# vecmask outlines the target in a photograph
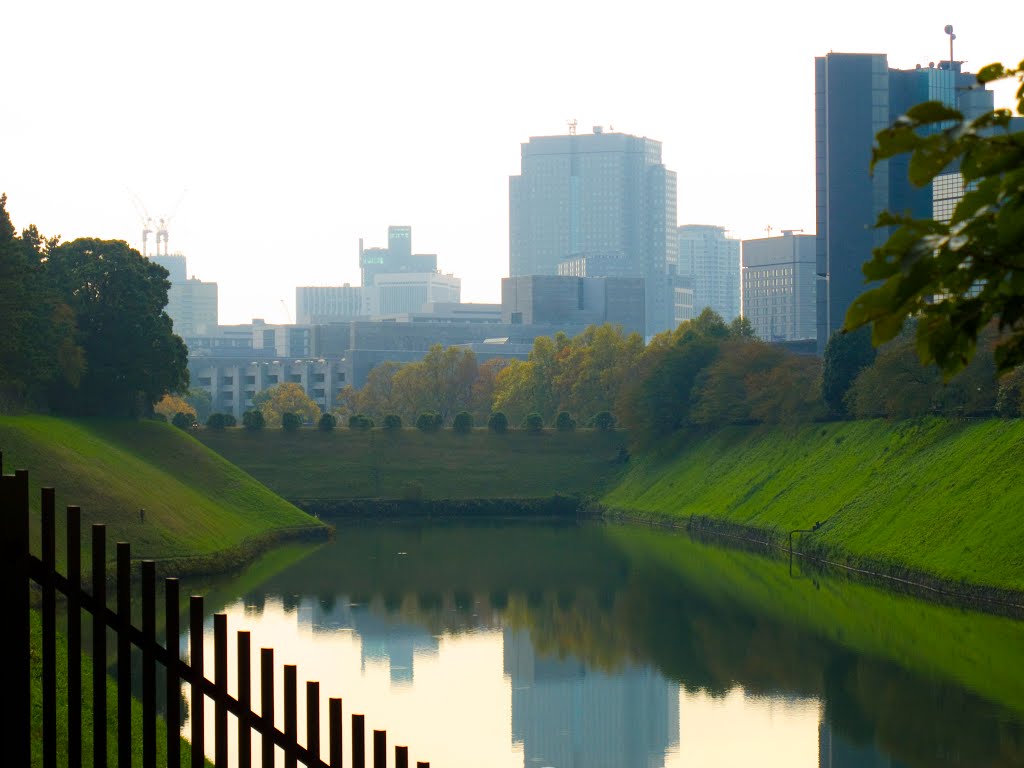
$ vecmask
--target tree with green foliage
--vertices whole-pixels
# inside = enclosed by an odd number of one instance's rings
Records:
[[[332,413],[323,413],[320,418],[317,425],[319,431],[326,432],[330,432],[334,430],[337,424],[337,419]]]
[[[210,415],[206,421],[206,426],[213,431],[223,431],[227,425],[227,421],[226,414],[214,412]]]
[[[57,246],[57,239],[45,240],[33,225],[18,236],[6,210],[7,195],[0,195],[0,335],[0,413],[27,408],[44,408],[49,401],[52,388],[60,383],[76,388],[85,369],[85,353],[77,342],[74,313],[57,291],[45,268],[48,251]]]
[[[398,431],[402,429],[403,424],[401,416],[397,414],[392,413],[384,416],[382,425],[384,430],[391,431]]]
[[[491,414],[488,420],[488,429],[495,434],[505,434],[508,430],[508,419],[505,413],[498,411]]]
[[[860,296],[848,310],[844,326],[850,330],[870,324],[876,346],[898,337],[908,317],[917,317],[915,351],[923,364],[935,363],[947,378],[963,369],[974,356],[979,335],[994,319],[1001,335],[993,356],[1000,373],[1024,362],[1024,131],[1014,129],[1011,110],[999,109],[968,121],[960,112],[934,100],[913,107],[891,127],[878,134],[871,166],[908,152],[910,182],[923,187],[942,174],[958,168],[966,190],[948,223],[883,212],[877,226],[894,228],[888,240],[863,267],[866,278],[878,284]],[[979,85],[1014,78],[1020,83],[1016,93],[1016,113],[1024,117],[1024,60],[1016,69],[994,64],[982,68],[977,75]]]
[[[732,337],[722,342],[717,357],[697,374],[692,387],[690,421],[694,424],[712,427],[727,424],[744,423],[752,420],[751,411],[754,391],[752,378],[770,372],[785,359],[786,353],[781,348],[747,336]]]
[[[659,439],[689,424],[695,384],[702,370],[717,358],[722,343],[730,337],[730,329],[718,314],[706,307],[697,318],[680,324],[674,331],[666,332],[655,337],[645,350],[638,364],[638,375],[630,387],[624,391],[619,408],[626,424],[633,432],[634,439],[643,442]]]
[[[300,418],[300,423],[314,423],[318,421],[321,413],[319,406],[305,392],[299,383],[287,382],[272,386],[258,393],[253,399],[253,403],[263,414],[267,427],[274,428],[281,426],[284,413],[292,413]]]
[[[86,367],[77,386],[65,380],[57,386],[52,402],[61,412],[85,415],[138,416],[151,412],[153,404],[167,392],[184,391],[188,385],[187,351],[183,341],[172,330],[171,320],[164,310],[170,285],[167,271],[122,241],[82,238],[46,249],[46,271],[57,292],[74,313],[77,340],[84,353]]]
[[[824,354],[821,391],[822,399],[830,414],[836,417],[845,417],[849,415],[846,400],[846,396],[855,379],[862,370],[870,366],[875,361],[876,351],[871,340],[871,335],[866,327],[848,333],[838,332],[829,337]]]
[[[183,430],[190,430],[194,422],[194,414],[182,412],[175,414],[170,422],[176,427]]]
[[[555,426],[558,432],[570,432],[574,430],[576,426],[576,422],[567,411],[562,411],[558,413],[555,422]]]
[[[260,431],[264,429],[266,425],[266,421],[263,413],[259,410],[250,410],[243,413],[243,428],[249,431]]]
[[[523,425],[526,432],[533,434],[538,434],[543,432],[544,426],[543,416],[540,413],[534,412],[527,415]]]
[[[417,418],[415,424],[416,428],[423,432],[431,433],[439,431],[443,425],[443,420],[439,413],[423,412]]]
[[[593,421],[594,427],[601,432],[609,432],[614,429],[616,422],[615,416],[609,411],[602,411],[595,415]]]
[[[374,426],[374,421],[369,417],[363,414],[355,414],[349,417],[348,426],[350,430],[367,431],[371,430]]]
[[[284,431],[291,432],[297,431],[303,425],[303,419],[301,415],[293,412],[284,412],[281,416],[281,427]]]
[[[454,432],[462,434],[467,434],[472,431],[474,424],[473,415],[467,411],[461,411],[454,416],[452,428]]]

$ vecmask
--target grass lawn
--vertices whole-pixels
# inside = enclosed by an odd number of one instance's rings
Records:
[[[1024,446],[1024,420],[992,420],[968,423],[933,418],[899,423],[872,421],[810,425],[796,429],[731,427],[706,436],[681,438],[674,444],[631,460],[626,475],[602,500],[606,506],[664,520],[699,515],[773,531],[781,538],[791,529],[808,528],[821,520],[823,527],[805,540],[821,552],[855,563],[860,559],[926,572],[947,580],[1024,591],[1024,467],[1019,460]]]
[[[565,434],[548,429],[536,436],[518,430],[499,436],[480,428],[467,435],[445,430],[430,435],[411,428],[393,432],[378,430],[366,432],[339,429],[329,433],[307,428],[290,434],[277,429],[254,433],[238,428],[217,432],[202,430],[196,433],[198,439],[284,497],[293,500],[339,500],[357,498],[400,498],[419,495],[429,499],[541,498],[559,494],[598,494],[619,476],[622,465],[615,461],[625,441],[625,433],[582,430]]]

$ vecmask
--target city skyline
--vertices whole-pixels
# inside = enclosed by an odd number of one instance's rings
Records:
[[[816,5],[795,2],[769,8],[752,7],[739,27],[725,8],[670,9],[653,2],[624,17],[597,6],[550,8],[540,24],[530,5],[498,6],[485,21],[460,4],[349,9],[290,9],[286,15],[262,8],[183,6],[168,14],[156,8],[103,9],[47,4],[13,7],[8,19],[13,29],[47,28],[45,49],[23,34],[8,41],[9,61],[19,64],[0,108],[5,140],[0,145],[0,186],[17,227],[37,224],[46,235],[122,239],[141,247],[141,228],[128,189],[144,200],[154,218],[170,212],[184,189],[188,190],[169,228],[171,249],[187,256],[191,275],[220,284],[221,322],[284,321],[297,285],[358,283],[358,237],[409,223],[439,256],[439,267],[463,279],[463,301],[495,301],[508,266],[508,177],[517,172],[520,144],[532,136],[564,134],[571,118],[585,131],[598,124],[662,142],[665,165],[679,173],[678,223],[723,225],[736,238],[762,237],[766,228],[814,230],[814,125],[813,58],[834,51],[887,53],[891,66],[909,68],[948,57],[947,22],[957,27],[956,57],[973,71],[996,59],[1014,64],[1022,54],[1014,35],[1024,10],[995,14],[953,3],[934,2],[924,11],[874,3],[824,15]],[[996,91],[997,107],[1009,103],[1007,88]],[[371,55],[385,46],[398,55]]]

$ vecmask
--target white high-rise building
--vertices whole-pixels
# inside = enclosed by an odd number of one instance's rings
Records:
[[[170,286],[166,311],[172,320],[174,333],[186,340],[191,337],[215,333],[218,323],[218,283],[202,281],[194,277],[187,278],[186,260],[183,254],[162,254],[151,257],[151,261],[164,267],[169,273]]]
[[[740,255],[741,241],[727,236],[725,227],[705,225],[683,225],[678,228],[679,274],[681,278],[691,280],[693,295],[693,313],[698,316],[707,306],[719,314],[726,322],[730,322],[740,315],[741,308],[740,293]]]

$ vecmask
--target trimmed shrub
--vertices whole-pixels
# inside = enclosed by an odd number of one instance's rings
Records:
[[[349,417],[349,429],[354,430],[367,431],[373,428],[374,422],[368,417],[362,414],[356,414]]]
[[[488,421],[488,429],[495,434],[505,434],[508,429],[508,420],[506,415],[502,412],[496,412],[491,414]]]
[[[258,410],[251,410],[243,413],[243,427],[250,431],[259,431],[264,429],[265,425],[265,418],[262,412]]]
[[[193,416],[190,414],[179,412],[174,415],[171,423],[176,427],[183,430],[187,430],[191,428],[193,423]]]
[[[223,431],[227,425],[226,424],[226,415],[223,413],[212,413],[208,418],[205,425],[210,429],[216,431]]]
[[[299,414],[291,412],[282,413],[282,429],[289,432],[293,432],[297,430],[301,427],[303,422],[302,418]]]
[[[615,417],[610,411],[602,411],[593,417],[594,427],[600,431],[605,432],[611,431],[614,429],[616,421]]]
[[[230,413],[224,413],[224,426],[229,428],[237,426],[237,421],[234,415]]]
[[[397,414],[386,414],[383,419],[383,429],[390,431],[394,431],[401,430],[403,426],[401,416]]]
[[[557,415],[555,424],[556,428],[559,432],[570,432],[574,430],[576,426],[576,422],[567,411],[562,411]]]
[[[472,414],[467,411],[460,411],[454,418],[452,428],[454,432],[465,434],[470,432],[474,426]]]
[[[534,412],[529,414],[528,414],[524,422],[524,427],[527,432],[533,434],[538,434],[542,432],[544,427],[543,418],[539,413]]]
[[[440,414],[435,413],[425,412],[420,414],[416,421],[416,428],[424,432],[435,432],[439,430],[443,424]]]
[[[323,413],[318,422],[318,428],[320,431],[329,432],[335,429],[337,422],[336,418],[333,414],[327,413]]]

